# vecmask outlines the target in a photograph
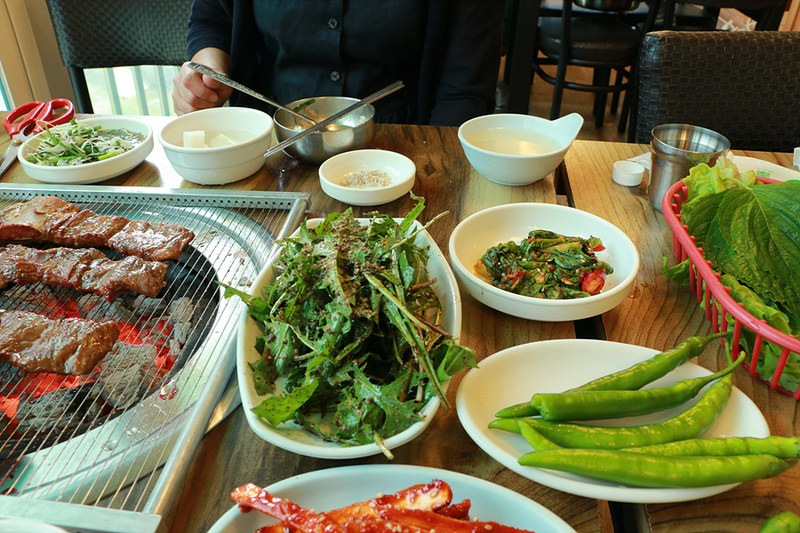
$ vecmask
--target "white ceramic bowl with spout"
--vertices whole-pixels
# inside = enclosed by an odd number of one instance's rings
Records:
[[[583,118],[576,112],[553,121],[529,115],[517,114],[496,114],[480,116],[467,121],[459,127],[458,136],[467,159],[476,171],[495,183],[512,186],[528,185],[542,179],[554,171],[561,162],[577,136],[583,124]]]

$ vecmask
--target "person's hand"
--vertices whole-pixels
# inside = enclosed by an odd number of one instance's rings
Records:
[[[225,85],[199,73],[188,67],[185,62],[173,81],[174,88],[172,93],[173,105],[176,114],[181,115],[202,109],[222,106],[231,96],[233,89]],[[192,60],[229,77],[229,58],[225,52],[217,49],[204,49],[195,54]]]

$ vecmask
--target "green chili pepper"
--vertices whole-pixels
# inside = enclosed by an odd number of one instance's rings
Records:
[[[759,533],[800,533],[800,517],[794,513],[786,511],[778,514],[767,520],[759,531]]]
[[[645,446],[625,448],[624,451],[657,455],[682,456],[696,456],[703,455],[712,456],[768,454],[785,459],[800,459],[800,437],[791,437],[771,436],[764,438],[742,437],[712,438],[706,439],[690,439],[667,443]]]
[[[765,438],[743,437],[709,438],[688,439],[660,444],[626,448],[621,450],[626,452],[668,456],[720,456],[768,454],[784,459],[800,459],[800,437],[791,437],[771,436]],[[520,433],[535,451],[540,451],[558,449],[566,449],[546,438],[529,424],[529,419],[518,419]]]
[[[698,437],[710,428],[725,408],[730,397],[732,389],[732,377],[730,373],[712,385],[695,404],[677,416],[662,422],[638,426],[620,427],[600,427],[530,418],[526,422],[548,439],[562,446],[570,448],[611,448],[616,449],[662,443]],[[520,433],[519,424],[498,423],[504,420],[511,422],[515,419],[502,419],[491,422],[488,427]]]
[[[522,418],[517,420],[518,425],[521,434],[535,451],[543,451],[561,449],[565,449],[546,438],[529,424],[528,423],[528,419]]]
[[[608,390],[636,390],[664,376],[693,357],[701,354],[710,342],[721,337],[731,335],[733,331],[727,331],[710,335],[705,337],[693,336],[674,348],[657,354],[652,358],[634,365],[624,370],[601,377],[576,388],[565,391],[570,392]],[[499,418],[513,418],[527,416],[535,416],[540,413],[529,401],[500,410],[495,416]]]
[[[536,393],[530,402],[540,413],[544,420],[594,420],[642,415],[660,411],[683,404],[698,394],[703,387],[733,371],[744,359],[744,353],[736,362],[720,372],[706,376],[683,380],[671,386],[641,390],[603,391],[587,391],[564,393]]]
[[[642,487],[701,487],[743,482],[775,476],[796,464],[797,460],[784,460],[771,455],[710,456],[677,457],[634,453],[618,450],[563,449],[531,452],[518,459],[521,465],[559,470]]]

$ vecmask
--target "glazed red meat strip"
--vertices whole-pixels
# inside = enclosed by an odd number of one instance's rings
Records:
[[[44,225],[48,217],[59,216],[78,211],[77,207],[65,201],[54,197],[45,196],[35,198],[27,202],[15,204],[0,211],[0,240],[7,241],[26,241],[41,240],[45,235]]]
[[[32,312],[0,310],[0,359],[27,372],[46,372],[62,374],[81,375],[90,373],[99,362],[110,352],[119,335],[118,327],[113,321],[101,322],[77,318],[51,319]]]
[[[130,221],[124,217],[99,215],[89,210],[81,210],[72,212],[61,211],[45,220],[43,228],[47,241],[66,246],[89,247],[106,246],[110,238],[123,229]]]
[[[108,246],[121,253],[140,257],[147,260],[164,261],[177,259],[194,237],[194,232],[177,225],[131,220],[123,217],[99,215],[89,210],[82,210],[70,203],[55,197],[44,196],[35,198],[27,202],[15,204],[0,211],[0,241],[45,241],[67,246],[86,247]]]
[[[56,248],[40,250],[19,245],[11,245],[0,249],[0,289],[11,283],[25,284],[39,282],[51,285],[71,286],[78,290],[99,294],[110,302],[121,294],[134,291],[149,297],[155,297],[165,285],[164,280],[168,267],[166,263],[145,260],[138,257],[130,256],[118,261],[111,260],[97,249],[84,249]]]
[[[159,261],[173,260],[179,258],[183,250],[194,237],[194,233],[187,229],[180,226],[160,223],[153,223],[135,220],[128,223],[124,228],[109,239],[108,245],[117,252],[129,255],[135,255],[147,259]]]

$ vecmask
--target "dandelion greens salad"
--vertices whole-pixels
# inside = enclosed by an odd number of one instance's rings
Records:
[[[70,166],[102,161],[129,151],[145,140],[143,135],[124,129],[104,129],[100,126],[89,126],[73,119],[68,123],[48,128],[40,137],[41,141],[38,146],[26,159],[31,163],[43,166]]]
[[[401,222],[384,215],[374,215],[367,224],[354,218],[351,210],[329,214],[319,226],[310,229],[303,221],[298,236],[281,240],[282,250],[273,266],[276,274],[272,285],[262,287],[262,296],[251,296],[226,285],[225,297],[237,295],[247,303],[249,313],[264,329],[255,346],[263,357],[251,365],[255,390],[260,394],[274,393],[252,410],[274,427],[286,422],[295,422],[323,440],[347,446],[375,443],[391,458],[382,442],[422,420],[421,410],[429,400],[438,396],[445,407],[449,406],[441,384],[460,371],[477,365],[473,350],[459,345],[438,324],[443,308],[432,287],[435,282],[427,273],[428,249],[415,245],[415,237],[439,217],[422,227],[414,224],[424,207],[424,199],[413,196],[418,205]],[[320,413],[331,423],[319,423]]]

